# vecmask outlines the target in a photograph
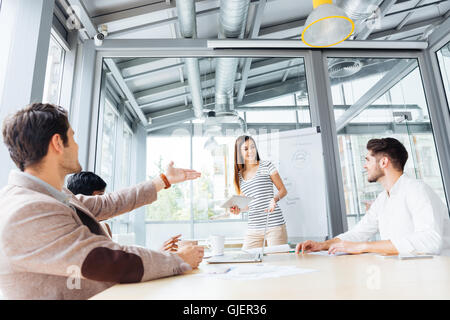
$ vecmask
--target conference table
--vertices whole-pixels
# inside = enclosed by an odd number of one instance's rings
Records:
[[[262,266],[287,266],[314,270],[313,272],[262,279],[224,279],[210,274],[210,270],[218,265],[207,264],[204,259],[198,269],[186,274],[133,284],[118,284],[92,297],[93,300],[125,300],[129,299],[142,300],[262,300],[346,299],[450,299],[450,257],[438,256],[428,259],[400,260],[396,258],[383,258],[374,254],[329,256],[306,254],[304,256],[293,253],[275,253],[264,255]],[[232,264],[235,266],[248,264]]]

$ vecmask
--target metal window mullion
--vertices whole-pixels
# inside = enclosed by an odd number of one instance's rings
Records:
[[[422,80],[427,104],[431,122],[434,139],[444,187],[444,191],[446,198],[448,208],[450,208],[450,171],[447,169],[450,168],[450,115],[448,111],[448,105],[436,55],[436,51],[426,50],[419,57],[419,68]]]
[[[194,189],[193,182],[191,179],[189,183],[190,187],[190,212],[191,220],[190,218],[191,234],[191,239],[195,239],[195,230],[194,225],[195,221],[194,216],[194,207],[193,209],[194,201]],[[193,169],[193,125],[191,120],[190,123],[190,169]]]
[[[299,115],[299,110],[297,109],[298,107],[297,98],[295,92],[293,95],[295,107],[296,108],[295,112],[296,120],[296,128],[298,129],[300,128]]]
[[[347,220],[345,208],[345,202],[341,170],[336,128],[332,100],[330,83],[327,72],[327,59],[322,51],[315,50],[305,57],[307,84],[310,97],[311,113],[311,118],[313,126],[320,126],[322,139],[327,195],[327,202],[329,237],[333,237],[347,230]]]
[[[98,130],[97,131],[97,135],[98,143],[94,153],[96,153],[93,171],[99,174],[101,173],[101,163],[103,155],[102,154],[103,134],[103,128],[104,116],[106,100],[106,73],[102,72],[101,83],[100,95],[99,106],[99,116],[98,121],[99,125],[97,126]]]

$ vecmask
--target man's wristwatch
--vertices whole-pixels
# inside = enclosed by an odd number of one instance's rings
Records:
[[[160,177],[163,181],[165,185],[164,189],[167,189],[171,187],[171,185],[169,181],[166,176],[162,173],[161,172]]]

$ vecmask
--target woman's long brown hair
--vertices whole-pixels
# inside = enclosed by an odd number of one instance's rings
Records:
[[[250,140],[254,143],[256,150],[256,160],[260,162],[260,158],[256,144],[253,138],[249,136],[245,135],[244,135],[237,138],[235,143],[234,162],[234,184],[237,194],[240,195],[241,191],[239,181],[239,172],[244,170],[245,168],[245,162],[242,156],[241,149],[242,144]]]

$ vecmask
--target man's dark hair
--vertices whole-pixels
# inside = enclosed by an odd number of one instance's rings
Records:
[[[408,158],[408,152],[404,146],[401,142],[394,138],[384,138],[380,139],[373,139],[369,140],[367,144],[367,148],[372,154],[374,156],[381,154],[388,157],[391,161],[394,167],[399,170],[403,171]]]
[[[65,146],[67,146],[68,140],[67,133],[70,127],[66,110],[61,107],[50,104],[34,103],[6,118],[3,124],[3,139],[9,151],[10,156],[20,170],[24,171],[26,167],[40,162],[47,154],[50,141],[55,134],[59,134]]]
[[[67,188],[75,195],[80,194],[86,195],[88,196],[92,195],[94,191],[103,191],[107,185],[105,181],[100,177],[94,173],[87,171],[84,171],[74,174],[68,178]]]

